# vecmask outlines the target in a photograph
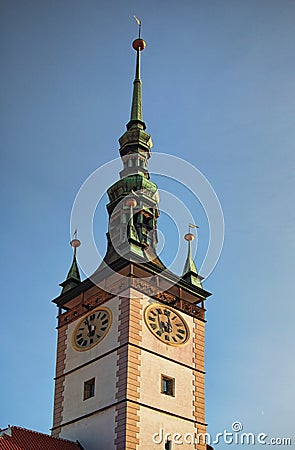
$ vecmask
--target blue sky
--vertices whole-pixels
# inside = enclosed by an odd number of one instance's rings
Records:
[[[270,437],[294,436],[295,393],[293,276],[294,270],[294,178],[295,80],[294,76],[295,6],[294,1],[256,0],[185,0],[181,2],[91,1],[8,0],[0,3],[1,62],[1,164],[2,194],[1,247],[2,263],[1,390],[0,427],[11,423],[47,432],[51,425],[56,332],[55,309],[50,300],[60,293],[58,285],[65,277],[71,261],[69,227],[72,204],[82,183],[96,168],[118,156],[117,140],[124,131],[129,115],[135,56],[130,44],[136,36],[136,25],[131,15],[135,12],[143,21],[143,36],[147,42],[142,68],[144,117],[154,142],[154,150],[183,158],[200,169],[215,189],[223,209],[226,231],[223,253],[216,268],[203,287],[214,293],[207,303],[206,366],[207,419],[211,433],[229,429],[234,420],[242,421],[245,431],[268,433]],[[103,249],[107,224],[103,204],[96,215],[96,239]],[[169,236],[163,215],[158,227],[166,229],[164,258],[172,258],[176,243],[172,228]],[[202,254],[202,226],[199,235],[200,248],[195,261],[200,265]],[[174,185],[174,195],[185,196],[183,190]],[[198,207],[194,206],[199,222],[205,221]]]

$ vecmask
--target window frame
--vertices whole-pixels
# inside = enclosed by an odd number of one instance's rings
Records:
[[[84,380],[83,391],[83,401],[84,401],[95,396],[95,377],[92,378],[85,381]]]
[[[175,378],[162,374],[161,375],[161,393],[170,397],[175,397]],[[165,382],[168,389],[164,390],[164,382]],[[171,383],[170,389],[169,390],[168,383],[170,384]]]

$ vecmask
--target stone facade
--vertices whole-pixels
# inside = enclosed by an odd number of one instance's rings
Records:
[[[163,436],[176,433],[205,433],[204,372],[204,309],[192,303],[192,297],[201,304],[203,300],[195,294],[186,292],[184,304],[178,297],[177,308],[189,328],[189,338],[184,345],[174,346],[163,343],[152,334],[144,322],[144,309],[151,304],[170,304],[176,293],[175,285],[162,296],[153,291],[153,286],[131,277],[130,280],[120,284],[119,295],[104,293],[101,288],[93,287],[71,299],[66,305],[72,305],[59,318],[56,381],[53,435],[70,439],[77,438],[87,450],[96,450],[103,448],[118,450],[129,450],[160,449],[159,444],[153,441],[153,436],[162,430]],[[89,350],[77,352],[72,345],[72,335],[79,320],[86,314],[85,304],[94,309],[103,305],[112,311],[112,323],[108,333],[101,342]],[[173,397],[161,393],[161,379],[163,375],[175,379],[175,392]],[[82,395],[84,382],[93,377],[97,380],[95,396],[85,401]],[[182,448],[205,450],[205,445],[201,443],[195,447],[183,443]],[[114,277],[111,289],[114,293],[117,281]],[[193,306],[190,310],[186,306],[186,302]],[[111,288],[110,280],[104,284]]]

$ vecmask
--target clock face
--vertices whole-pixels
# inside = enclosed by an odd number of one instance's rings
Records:
[[[105,337],[108,332],[111,325],[112,319],[112,315],[111,311],[107,308],[103,307],[99,307],[91,311],[79,321],[73,333],[72,340],[73,347],[77,350],[80,351],[88,350],[96,345]]]
[[[179,313],[178,313],[173,309],[171,307],[160,304],[153,304],[148,306],[145,310],[145,314],[144,316],[146,324],[149,329],[158,339],[167,344],[176,346],[184,344],[188,340],[189,336],[189,331],[188,327],[186,323]]]

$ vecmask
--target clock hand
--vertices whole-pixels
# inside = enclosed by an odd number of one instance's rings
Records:
[[[164,331],[162,322],[159,315],[158,316],[158,323],[159,329],[163,332]]]
[[[169,316],[170,314],[166,311],[168,310],[164,310],[163,314],[161,315],[161,319],[162,327],[165,332],[170,333],[172,329],[170,320]]]
[[[88,329],[88,337],[92,336],[92,328],[89,322],[88,317],[86,317],[84,322],[85,322],[86,325]]]
[[[172,325],[170,319],[170,318],[171,317],[167,316],[168,332],[171,332],[172,330]]]
[[[170,332],[171,325],[169,325],[169,319],[168,315],[164,312],[165,313],[160,313],[162,314],[158,316],[159,326],[163,333],[164,332]]]
[[[94,325],[90,325],[89,333],[89,337],[90,337],[94,336],[96,328],[96,326]]]

